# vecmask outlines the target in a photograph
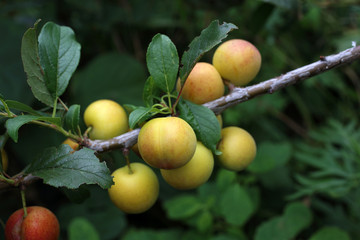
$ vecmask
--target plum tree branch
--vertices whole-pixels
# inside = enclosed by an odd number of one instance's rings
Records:
[[[219,114],[226,109],[242,102],[244,102],[262,94],[273,93],[288,86],[293,85],[299,82],[320,74],[345,64],[349,64],[359,59],[360,59],[360,46],[355,46],[333,55],[325,56],[321,56],[319,60],[315,62],[296,69],[271,79],[265,81],[258,84],[242,88],[238,87],[234,88],[232,92],[227,95],[210,102],[202,104],[212,110],[215,114]],[[83,143],[84,146],[99,152],[110,151],[108,150],[123,148],[128,148],[134,145],[137,141],[137,139],[140,129],[137,129],[108,140],[94,140],[86,139]]]

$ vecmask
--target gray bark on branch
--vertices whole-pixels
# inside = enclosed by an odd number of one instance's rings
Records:
[[[263,94],[272,93],[286,87],[320,74],[334,68],[341,66],[345,64],[349,64],[359,59],[360,59],[360,46],[356,46],[333,55],[327,56],[321,56],[319,61],[306,65],[274,78],[265,81],[258,84],[242,88],[238,87],[234,88],[232,92],[227,95],[210,102],[202,104],[210,109],[216,114],[222,113],[225,109]],[[131,148],[137,141],[137,139],[140,129],[137,129],[108,140],[92,140],[88,139],[84,142],[84,146],[99,152],[103,152],[115,149]]]

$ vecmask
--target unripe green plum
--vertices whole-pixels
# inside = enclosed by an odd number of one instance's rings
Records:
[[[98,100],[90,104],[86,109],[84,113],[84,121],[87,127],[91,126],[92,128],[88,136],[92,139],[106,140],[122,134],[128,131],[128,120],[127,115],[125,111],[121,105],[112,100],[102,99],[103,100]]]
[[[18,240],[22,239],[31,240],[58,240],[60,231],[59,224],[57,217],[50,211],[46,208],[39,206],[32,206],[27,208],[27,215],[24,219],[24,210],[20,209],[16,211],[11,215],[7,221],[5,228],[5,236],[6,240]]]
[[[159,183],[156,175],[151,168],[144,164],[140,163],[131,163],[130,168],[127,166],[125,166],[116,170],[112,173],[114,183],[108,191],[109,196],[114,205],[124,212],[126,213],[135,214],[141,213],[146,211],[153,206],[157,199],[159,194]]]
[[[251,135],[245,130],[241,128],[233,126],[222,128],[221,135],[221,139],[218,145],[218,149],[223,153],[217,157],[221,165],[228,170],[237,171],[243,170],[245,168],[253,161],[256,155],[256,145],[255,141]]]
[[[225,89],[223,81],[220,75],[214,66],[208,63],[204,62],[198,62],[194,67],[190,73],[186,81],[182,91],[181,96],[185,99],[197,104],[202,104],[216,99],[223,96]],[[180,89],[180,83],[178,80],[177,88],[178,92]]]
[[[243,86],[247,84],[256,77],[259,71],[261,66],[261,57],[260,53],[256,47],[248,41],[240,39],[235,39],[224,42],[220,45],[216,50],[213,56],[213,64],[223,78],[229,81],[236,86]]]
[[[154,167],[164,169],[172,169],[180,167],[186,164],[193,156],[196,149],[197,141],[195,133],[189,124],[181,118],[175,117],[160,117],[148,121],[141,129],[138,136],[138,148],[141,156],[145,162]]]
[[[193,189],[198,187],[205,183],[210,177],[212,173],[214,164],[214,159],[211,151],[205,147],[202,143],[198,141],[195,153],[191,160],[183,166],[179,168],[167,170],[165,169],[161,169],[161,174],[164,179],[168,184],[177,189],[184,190]]]

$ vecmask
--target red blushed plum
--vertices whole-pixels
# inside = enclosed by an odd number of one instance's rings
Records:
[[[51,211],[46,208],[38,206],[27,207],[27,215],[24,219],[24,210],[20,209],[16,211],[11,215],[7,221],[5,228],[5,236],[6,240],[24,240],[22,239],[31,240],[57,240],[59,237],[59,223],[57,218]]]

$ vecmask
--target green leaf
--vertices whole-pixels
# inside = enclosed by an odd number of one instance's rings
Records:
[[[44,76],[45,84],[50,94],[55,98],[63,94],[67,87],[70,79],[77,67],[80,59],[80,51],[81,47],[79,43],[76,41],[74,32],[71,28],[64,26],[60,26],[52,22],[48,22],[43,27],[38,37],[40,62],[44,72]]]
[[[38,120],[41,121],[52,123],[58,126],[62,125],[61,124],[61,119],[57,117],[54,118],[52,117],[35,116],[31,115],[21,115],[7,120],[5,124],[5,126],[7,129],[9,135],[16,143],[18,139],[18,131],[20,127],[32,121]]]
[[[75,189],[71,189],[65,188],[65,187],[61,189],[62,191],[67,197],[71,202],[79,204],[84,202],[86,199],[90,197],[90,192],[86,187],[85,185],[81,185],[79,188]]]
[[[228,223],[237,226],[241,226],[246,223],[253,213],[255,209],[252,200],[244,188],[237,184],[232,184],[221,196],[220,203],[219,207],[222,215]]]
[[[213,219],[214,221],[212,214],[208,211],[204,211],[200,213],[196,220],[196,227],[199,232],[206,232],[211,228],[213,224]]]
[[[276,143],[268,142],[262,142],[258,147],[257,154],[255,160],[251,163],[247,169],[248,170],[254,173],[262,173],[270,171],[280,166],[285,165],[289,161],[293,151],[290,143],[286,142],[280,142]]]
[[[36,29],[39,21],[34,24],[34,27],[27,30],[23,36],[22,40],[21,49],[21,55],[24,69],[27,75],[27,82],[31,88],[33,95],[40,101],[49,106],[53,106],[55,98],[51,94],[46,85],[43,74],[43,70],[41,67],[39,57],[37,37]]]
[[[180,112],[180,117],[189,123],[194,130],[196,134],[198,140],[202,142],[206,147],[216,154],[220,153],[216,148],[216,146],[221,137],[221,130],[220,125],[214,113],[209,109],[203,106],[192,103],[189,101],[181,100],[178,105]]]
[[[137,240],[141,239],[152,240],[167,240],[171,239],[172,240],[176,240],[180,239],[181,232],[178,230],[168,229],[170,230],[150,229],[131,229],[126,232],[125,236],[120,239],[125,240]]]
[[[256,230],[255,236],[255,240],[284,240],[293,239],[303,230],[311,224],[312,220],[312,214],[308,207],[307,207],[302,203],[298,202],[294,202],[287,205],[285,211],[283,215],[275,217],[261,224]]]
[[[192,195],[182,195],[167,201],[164,204],[165,209],[167,210],[167,214],[170,219],[184,219],[192,216],[199,212],[202,208],[203,206],[201,201],[196,197]]]
[[[142,63],[141,63],[132,56],[125,54],[120,54],[117,52],[102,54],[95,58],[80,70],[77,70],[70,85],[74,96],[73,102],[85,107],[97,99],[111,99],[119,103],[128,103],[136,105],[142,105],[143,103],[142,99],[143,89],[138,86],[143,86],[146,75],[145,69]]]
[[[232,184],[236,179],[236,172],[227,170],[222,168],[221,168],[217,174],[216,181],[216,187],[221,191],[225,190],[228,186]]]
[[[152,116],[151,110],[153,109],[150,107],[138,107],[130,113],[129,118],[129,127],[133,129],[136,125],[136,124],[140,124],[145,121]]]
[[[336,227],[323,227],[314,234],[313,234],[309,240],[349,240],[351,239],[348,233]]]
[[[65,187],[71,189],[77,188],[83,184],[96,184],[105,189],[109,188],[113,183],[112,178],[105,162],[100,162],[98,158],[94,155],[95,151],[85,148],[72,153],[73,150],[66,144],[61,144],[58,148],[52,147],[47,149],[36,159],[32,162],[26,170],[26,173],[36,176],[43,179],[44,183],[56,187]]]
[[[182,66],[180,70],[180,75],[181,85],[183,85],[188,76],[195,65],[203,55],[214,47],[218,44],[225,38],[226,38],[228,33],[233,30],[238,28],[234,24],[230,23],[224,23],[220,25],[218,20],[215,20],[205,29],[201,32],[200,36],[197,37],[190,43],[189,48],[182,56],[181,61]]]
[[[90,221],[89,222],[86,218],[80,217],[75,217],[70,223],[68,227],[68,239],[71,240],[85,239],[90,240],[100,240],[100,237],[97,231]]]
[[[23,112],[29,113],[33,115],[39,116],[43,115],[42,113],[35,110],[29,106],[23,103],[17,101],[11,100],[6,100],[6,103],[10,109],[15,109],[20,111]]]
[[[80,120],[80,105],[76,104],[70,106],[65,116],[65,126],[74,133],[77,133],[78,131],[79,124]]]
[[[146,106],[149,107],[153,105],[154,103],[154,98],[158,97],[160,95],[161,91],[155,84],[154,78],[151,75],[146,81],[144,86],[143,93],[143,100]]]
[[[175,86],[179,65],[179,59],[177,51],[175,46],[169,38],[165,35],[160,34],[156,34],[153,38],[147,50],[146,59],[148,69],[150,74],[153,79],[156,86],[167,93],[171,93]]]

